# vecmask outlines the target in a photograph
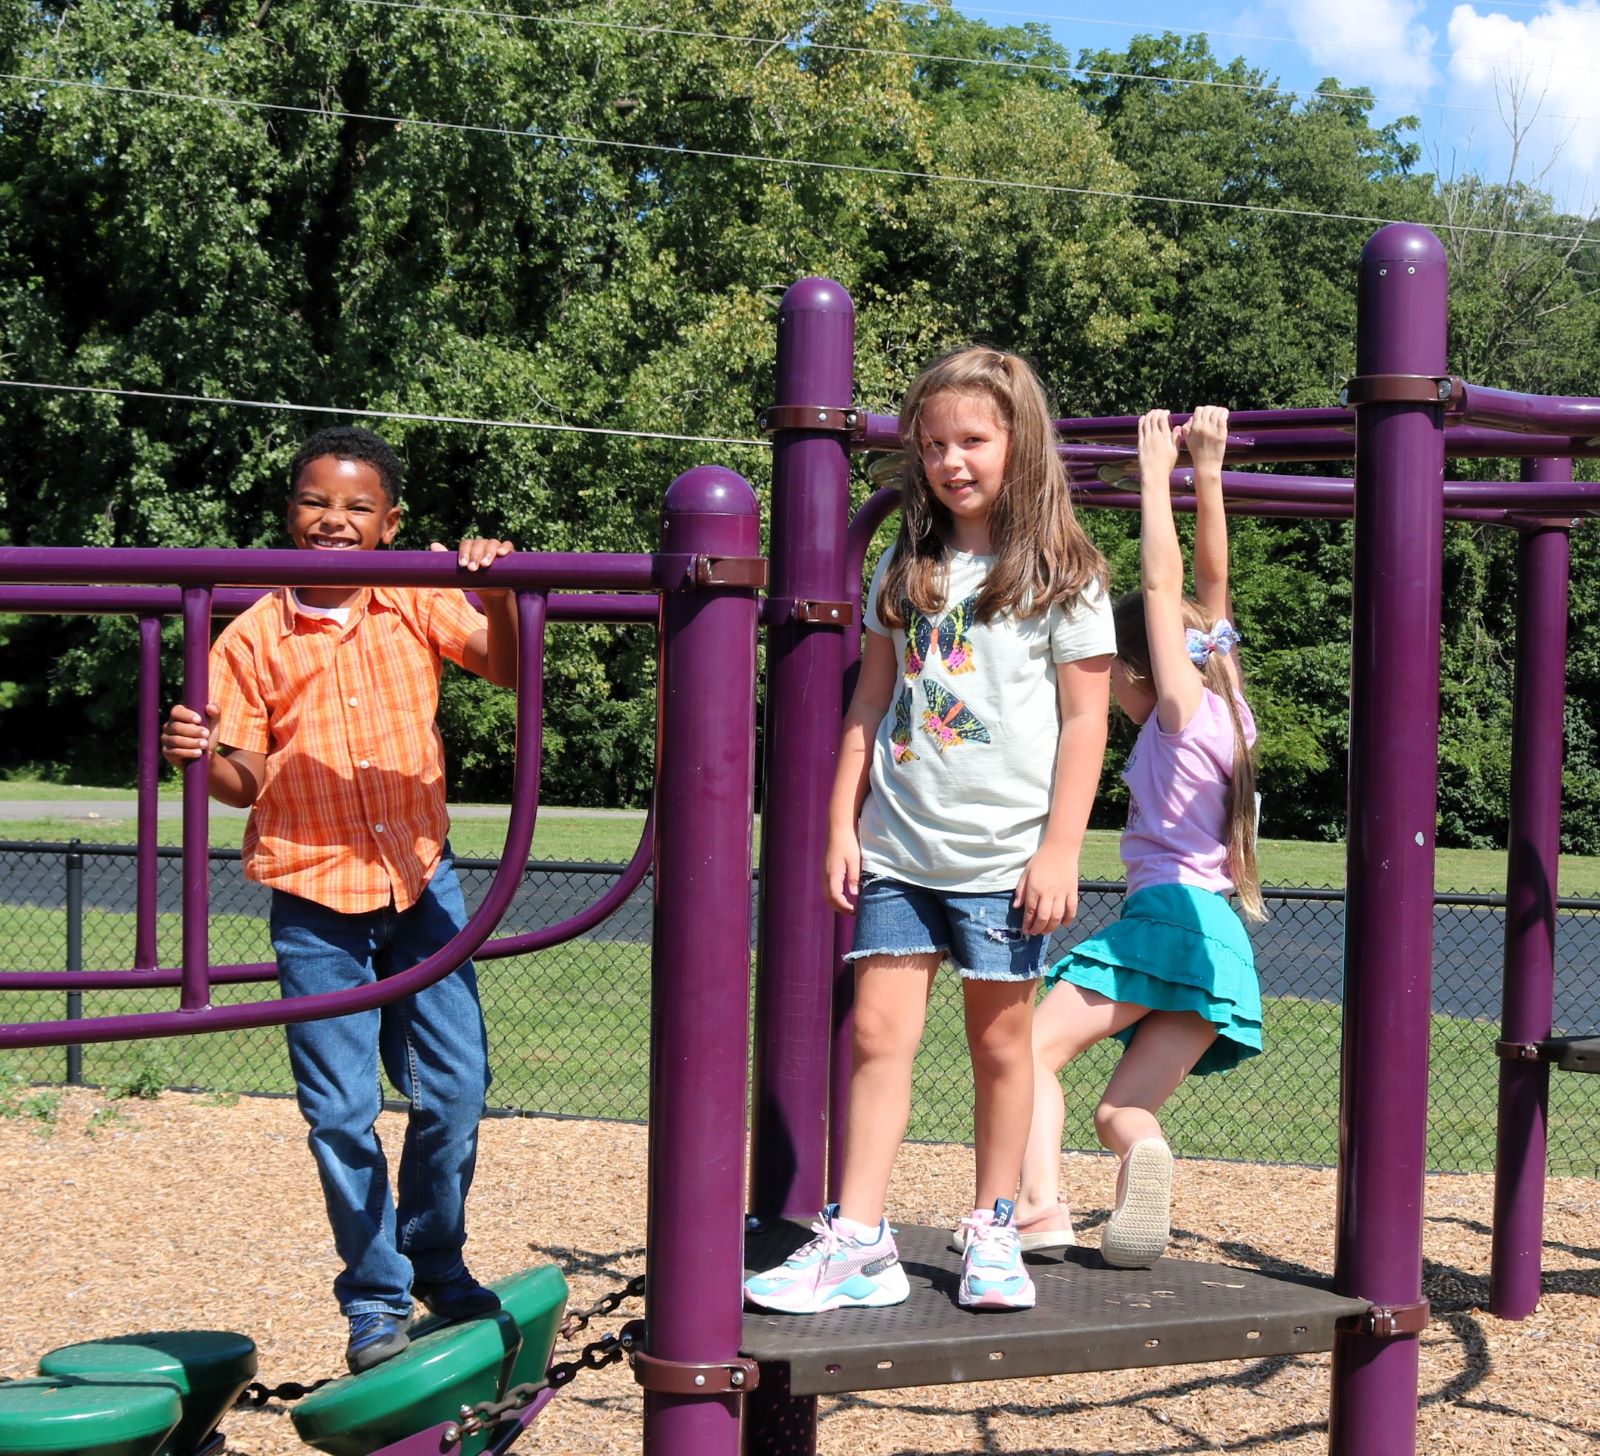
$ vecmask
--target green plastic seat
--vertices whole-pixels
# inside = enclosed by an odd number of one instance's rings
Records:
[[[521,1346],[507,1379],[506,1387],[537,1382],[543,1379],[565,1309],[570,1288],[562,1272],[555,1264],[528,1269],[489,1285],[500,1298],[503,1310],[514,1319],[521,1333]],[[430,1316],[411,1327],[413,1337],[446,1327],[447,1322]]]
[[[461,1406],[498,1398],[514,1365],[522,1339],[516,1320],[503,1311],[422,1333],[401,1353],[365,1372],[337,1380],[297,1402],[290,1415],[302,1442],[332,1456],[363,1456],[440,1423],[456,1419]],[[488,1432],[464,1440],[455,1450],[461,1456],[477,1456],[487,1443]]]
[[[139,1333],[59,1347],[39,1360],[40,1375],[166,1382],[176,1390],[182,1403],[182,1420],[160,1452],[181,1456],[200,1449],[258,1369],[256,1345],[246,1336],[230,1331],[188,1330]]]
[[[148,1456],[156,1456],[178,1424],[183,1410],[177,1390],[165,1382],[90,1380],[69,1376],[22,1379],[0,1383],[0,1456]]]

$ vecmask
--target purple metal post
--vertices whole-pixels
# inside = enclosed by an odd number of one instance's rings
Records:
[[[857,588],[844,582],[845,538],[849,508],[849,437],[836,431],[784,429],[774,435],[769,602],[786,621],[767,630],[764,769],[750,1212],[761,1217],[810,1217],[822,1204],[825,1190],[834,918],[823,896],[822,868],[842,706],[843,642],[840,627],[797,621],[790,608],[801,601],[856,601]],[[808,277],[786,292],[779,314],[775,405],[825,407],[831,415],[851,403],[855,310],[847,292],[832,280]]]
[[[1552,1030],[1570,545],[1566,529],[1548,527],[1522,532],[1518,549],[1517,644],[1509,818],[1502,1036],[1507,1042],[1532,1043],[1549,1036]],[[1543,1061],[1505,1060],[1500,1062],[1490,1300],[1490,1310],[1501,1318],[1522,1319],[1533,1311],[1540,1297],[1549,1068]],[[1571,480],[1571,460],[1523,459],[1522,479],[1557,483]]]
[[[660,1361],[721,1363],[737,1359],[740,1341],[750,956],[749,908],[754,782],[756,601],[750,589],[728,588],[662,594],[656,793],[657,829],[652,966],[646,1308],[648,1353]],[[679,477],[666,492],[662,551],[749,557],[759,551],[759,515],[754,493],[739,475],[716,467],[699,467]],[[644,1410],[645,1456],[734,1456],[739,1447],[739,1394],[685,1395],[646,1391]]]
[[[1423,1182],[1425,1165],[1432,948],[1443,520],[1444,427],[1440,407],[1421,403],[1367,404],[1358,410],[1348,828],[1345,987],[1335,1288],[1392,1308],[1414,1305],[1421,1299]],[[1359,373],[1443,374],[1446,342],[1447,264],[1439,239],[1418,224],[1395,224],[1377,231],[1362,251],[1358,287],[1357,360]],[[1417,1410],[1418,1339],[1415,1333],[1388,1338],[1352,1331],[1338,1334],[1334,1350],[1329,1449],[1339,1456],[1413,1456]]]
[[[840,627],[798,621],[792,607],[804,600],[859,603],[859,585],[845,581],[845,537],[849,506],[850,437],[835,431],[787,429],[774,433],[769,605],[780,619],[767,629],[764,767],[749,1211],[756,1217],[811,1217],[826,1198],[836,921],[823,896],[822,870],[842,708],[844,645]],[[828,278],[807,278],[787,289],[778,320],[775,405],[817,407],[835,418],[852,402],[855,309],[846,289]],[[746,1450],[773,1456],[808,1456],[815,1448],[816,1398],[791,1396],[772,1377],[752,1396],[746,1416]]]
[[[209,756],[189,762],[183,770],[182,826],[183,834],[182,884],[182,936],[180,1010],[198,1011],[209,1005],[208,938],[209,846],[208,842]],[[211,587],[184,587],[183,594],[184,703],[204,719],[209,695],[208,669]]]
[[[142,616],[139,621],[139,682],[137,751],[136,864],[136,913],[133,967],[137,970],[151,970],[158,964],[157,921],[157,882],[158,792],[160,765],[160,665],[161,621],[157,616]]]

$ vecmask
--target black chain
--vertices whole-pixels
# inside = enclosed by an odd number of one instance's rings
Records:
[[[567,1311],[559,1329],[560,1339],[570,1340],[583,1330],[595,1316],[610,1314],[626,1301],[643,1295],[646,1281],[644,1274],[636,1276],[623,1287],[603,1295],[586,1309],[579,1311]]]
[[[598,1370],[619,1362],[629,1356],[643,1335],[643,1321],[632,1321],[617,1333],[608,1334],[586,1346],[574,1360],[551,1363],[542,1381],[522,1384],[511,1388],[500,1400],[480,1402],[463,1411],[461,1430],[463,1435],[471,1436],[492,1428],[502,1419],[525,1408],[545,1389],[558,1390],[572,1381],[581,1370]]]
[[[293,1401],[300,1399],[325,1385],[330,1383],[333,1376],[316,1381],[309,1385],[290,1381],[270,1388],[258,1382],[251,1382],[236,1399],[235,1408],[262,1408],[271,1400]]]
[[[588,1344],[574,1360],[551,1363],[543,1380],[512,1387],[500,1401],[485,1401],[473,1406],[463,1423],[465,1434],[473,1434],[526,1407],[545,1388],[559,1389],[573,1379],[581,1369],[597,1370],[620,1361],[630,1352],[643,1328],[637,1321],[618,1334],[609,1334]],[[645,1275],[639,1274],[622,1287],[605,1294],[584,1310],[568,1311],[558,1331],[561,1338],[569,1341],[596,1317],[612,1313],[626,1301],[644,1295]],[[261,1408],[272,1400],[295,1401],[331,1382],[331,1377],[308,1384],[290,1381],[271,1388],[254,1381],[235,1399],[236,1408]]]

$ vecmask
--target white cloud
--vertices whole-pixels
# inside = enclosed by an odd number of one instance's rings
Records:
[[[1366,85],[1385,100],[1387,110],[1402,110],[1439,82],[1439,71],[1430,55],[1438,40],[1437,33],[1419,21],[1427,6],[1420,0],[1282,0],[1277,9],[1310,59],[1345,85]]]
[[[1449,99],[1453,104],[1486,108],[1472,126],[1473,136],[1505,167],[1510,153],[1508,124],[1514,116],[1528,129],[1517,168],[1518,180],[1539,181],[1541,171],[1549,169],[1542,183],[1565,205],[1582,210],[1591,192],[1587,176],[1600,152],[1600,5],[1591,0],[1573,4],[1553,0],[1543,12],[1523,19],[1461,3],[1453,9],[1447,28]],[[1462,128],[1466,113],[1458,113],[1450,129]]]

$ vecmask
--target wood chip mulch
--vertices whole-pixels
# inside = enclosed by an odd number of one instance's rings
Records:
[[[174,1092],[90,1121],[105,1102],[96,1092],[69,1091],[52,1126],[24,1115],[0,1120],[0,1181],[10,1293],[0,1331],[0,1377],[32,1374],[37,1356],[62,1343],[146,1329],[235,1328],[258,1342],[263,1382],[305,1381],[341,1372],[345,1326],[329,1293],[336,1264],[301,1122],[290,1101],[249,1098],[228,1106]],[[1586,1179],[1553,1180],[1547,1194],[1544,1301],[1526,1322],[1503,1322],[1486,1313],[1493,1181],[1484,1174],[1429,1178],[1426,1207],[1426,1282],[1435,1320],[1421,1339],[1420,1453],[1600,1452],[1600,1184]],[[962,1453],[1305,1453],[1325,1453],[1329,1357],[1313,1356],[873,1393],[820,1401],[819,1450],[827,1456],[952,1456]],[[646,1129],[633,1125],[548,1119],[486,1120],[467,1249],[475,1273],[488,1280],[552,1259],[569,1271],[575,1306],[586,1305],[642,1269]],[[1332,1170],[1181,1161],[1175,1194],[1173,1254],[1264,1268],[1331,1269],[1334,1215]],[[517,1449],[586,1456],[641,1450],[640,1391],[622,1366],[584,1375],[557,1397]],[[971,1154],[967,1148],[909,1145],[900,1158],[890,1206],[898,1219],[938,1225],[952,1220],[970,1200]],[[227,1418],[231,1456],[304,1456],[281,1403]],[[1112,1190],[1113,1164],[1103,1156],[1067,1155],[1064,1181],[1086,1243],[1094,1243]],[[632,1305],[555,1353],[569,1359],[583,1340],[639,1311]],[[398,1147],[399,1117],[386,1113],[381,1128],[390,1149]]]

